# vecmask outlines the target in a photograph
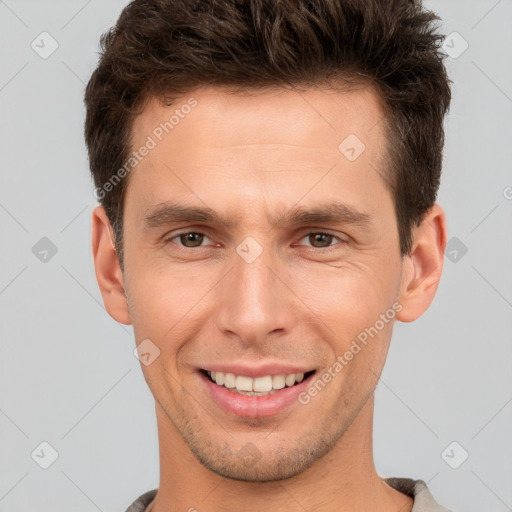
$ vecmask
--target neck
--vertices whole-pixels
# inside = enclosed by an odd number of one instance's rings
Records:
[[[381,512],[411,512],[413,500],[389,486],[378,476],[374,467],[372,437],[373,413],[373,395],[363,407],[351,426],[328,453],[300,474],[284,480],[269,482],[245,482],[227,479],[214,473],[205,467],[195,458],[157,402],[156,407],[159,438],[160,470],[160,483],[157,495],[149,507],[150,512],[198,511],[203,512],[228,512],[239,509],[245,512],[266,512],[270,509],[274,512],[348,512],[371,510]]]

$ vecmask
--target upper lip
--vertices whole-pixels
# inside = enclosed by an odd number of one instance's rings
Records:
[[[227,373],[231,373],[238,376],[245,376],[255,378],[270,375],[286,375],[302,373],[304,374],[314,370],[314,368],[303,366],[288,365],[275,363],[269,363],[257,365],[253,364],[249,365],[245,364],[218,364],[206,365],[200,369],[208,371]]]

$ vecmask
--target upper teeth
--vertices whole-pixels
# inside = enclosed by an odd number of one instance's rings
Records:
[[[231,373],[225,373],[217,371],[208,371],[208,373],[216,383],[232,389],[236,388],[237,391],[254,392],[268,392],[281,389],[286,386],[291,387],[297,382],[301,382],[304,377],[304,373],[291,374],[287,375],[269,375],[261,377],[253,378],[246,376],[237,376]]]

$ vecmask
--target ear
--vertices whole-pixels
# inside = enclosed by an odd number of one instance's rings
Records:
[[[413,240],[411,252],[404,257],[402,268],[402,278],[399,299],[402,309],[396,315],[397,320],[404,322],[410,322],[416,320],[428,309],[434,298],[442,273],[447,236],[446,221],[444,212],[440,206],[435,204],[428,212],[421,224],[413,229]]]
[[[96,278],[100,289],[105,307],[110,316],[120,323],[129,325],[131,322],[124,285],[123,275],[120,267],[116,250],[113,243],[114,237],[113,230],[109,220],[103,207],[97,207],[93,210],[92,217],[92,249],[94,261]]]

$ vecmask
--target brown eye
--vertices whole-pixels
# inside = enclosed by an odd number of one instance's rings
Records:
[[[317,248],[321,248],[330,246],[335,236],[327,233],[311,233],[307,235],[309,241],[313,247]]]
[[[344,240],[332,234],[324,232],[312,232],[305,235],[302,239],[307,239],[308,243],[305,245],[317,249],[328,248],[337,245],[345,244]],[[337,239],[337,244],[332,242]]]
[[[176,239],[180,239],[178,245],[182,245],[182,246],[187,248],[200,247],[205,239],[209,239],[203,233],[195,232],[185,232],[168,239],[167,241],[172,241]]]

